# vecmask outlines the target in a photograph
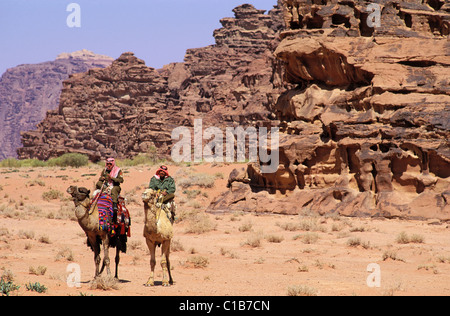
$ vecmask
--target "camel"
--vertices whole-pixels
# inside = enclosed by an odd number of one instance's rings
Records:
[[[171,240],[173,237],[173,223],[171,219],[171,214],[167,214],[164,210],[161,209],[162,199],[163,196],[156,192],[148,188],[142,195],[142,199],[144,203],[145,221],[143,234],[150,252],[150,260],[151,274],[145,286],[154,286],[154,273],[156,262],[155,254],[157,246],[161,246],[161,265],[163,272],[162,286],[168,286],[173,285],[173,280],[171,275],[169,255],[170,253]]]
[[[96,205],[89,213],[90,202],[91,200],[89,196],[90,190],[83,188],[79,188],[75,186],[70,186],[67,191],[73,198],[75,205],[75,214],[79,224],[86,234],[88,246],[94,251],[94,260],[96,268],[95,273],[95,278],[101,275],[105,267],[108,276],[111,276],[110,266],[109,251],[109,247],[116,248],[115,266],[115,279],[118,279],[118,267],[120,259],[120,251],[126,252],[126,239],[123,239],[122,236],[116,235],[111,238],[108,232],[99,229],[99,222],[98,209]],[[100,252],[101,253],[100,245],[103,245],[103,249],[104,257],[101,269],[99,269],[101,260]]]

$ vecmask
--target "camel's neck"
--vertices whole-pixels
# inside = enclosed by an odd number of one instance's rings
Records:
[[[89,210],[90,200],[91,199],[87,198],[85,200],[77,205],[76,206],[75,212],[76,218],[80,221],[89,217]]]
[[[147,202],[144,202],[144,207],[145,221],[146,221],[150,218],[148,217],[153,217],[154,219],[154,213],[153,213],[151,208]]]

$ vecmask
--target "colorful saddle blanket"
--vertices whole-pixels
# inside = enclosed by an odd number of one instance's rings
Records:
[[[91,203],[97,203],[98,212],[99,216],[99,229],[105,231],[109,232],[112,237],[117,233],[120,235],[127,235],[129,238],[131,234],[131,217],[129,212],[125,205],[125,200],[121,195],[119,198],[118,208],[116,216],[114,216],[113,204],[112,199],[110,195],[106,193],[101,193],[103,194],[98,193],[94,198]]]
[[[99,221],[99,229],[105,231],[111,232],[112,233],[111,227],[113,220],[113,204],[111,196],[105,193],[102,193],[98,198],[97,207],[98,205]]]

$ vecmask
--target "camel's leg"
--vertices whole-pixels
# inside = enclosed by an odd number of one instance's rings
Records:
[[[107,276],[109,276],[111,275],[110,267],[109,250],[109,239],[107,235],[102,241],[103,245],[104,258],[103,261],[102,267],[100,273],[100,275],[103,271],[106,266]]]
[[[94,251],[94,260],[96,268],[95,271],[95,277],[93,278],[97,278],[99,275],[100,274],[99,269],[101,260],[100,251],[100,246],[97,242],[97,239],[95,235],[93,236],[88,236],[89,242],[91,245]]]
[[[115,262],[116,266],[115,267],[115,278],[118,279],[118,268],[120,260],[120,250],[119,243],[116,247],[116,251]]]
[[[169,259],[170,247],[170,240],[163,242],[161,248],[161,265],[163,272],[163,276],[162,285],[164,286],[168,286],[172,284],[173,284],[173,282],[170,271],[170,263]],[[167,279],[167,275],[169,276],[169,280]]]
[[[156,258],[155,253],[156,247],[155,243],[147,239],[146,238],[146,242],[150,252],[150,265],[151,269],[150,276],[145,286],[154,286],[154,272],[156,264]]]
[[[169,243],[166,257],[167,262],[167,266],[169,277],[169,284],[172,285],[174,284],[171,273],[170,262],[169,255],[170,257],[170,252],[171,240],[169,240],[168,245]]]

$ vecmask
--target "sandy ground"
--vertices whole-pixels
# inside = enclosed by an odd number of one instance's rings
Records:
[[[210,201],[226,189],[226,180],[234,165],[218,166],[202,165],[190,167],[169,167],[177,181],[188,172],[215,174],[215,185],[188,199],[182,188],[178,192],[180,220],[176,223],[171,262],[174,285],[166,288],[161,286],[161,270],[158,257],[155,287],[148,288],[143,286],[149,275],[149,253],[142,235],[144,216],[140,195],[156,169],[148,166],[125,168],[125,181],[122,192],[130,200],[128,205],[133,221],[127,254],[122,254],[119,270],[119,282],[114,289],[103,290],[93,288],[94,264],[92,251],[85,246],[85,236],[73,215],[73,204],[65,190],[70,184],[92,188],[102,167],[94,165],[84,168],[36,168],[0,169],[0,274],[10,277],[20,289],[9,294],[18,296],[39,295],[77,296],[82,295],[107,296],[147,295],[152,296],[284,296],[289,294],[308,295],[450,295],[450,241],[449,226],[445,223],[431,224],[427,222],[315,216],[304,210],[300,216],[240,214],[209,214],[203,213]],[[81,270],[81,288],[67,286],[68,264],[78,264]],[[205,214],[202,221],[216,229],[205,232],[195,230],[187,214]],[[370,274],[367,270],[370,263],[378,264],[380,271],[380,287],[369,287],[367,281]],[[29,282],[38,282],[48,288],[41,294],[25,289]],[[61,196],[47,201],[42,196],[51,190],[61,192]],[[110,250],[111,268],[114,274],[113,258],[116,250]],[[407,243],[399,243],[401,232],[405,238]]]

